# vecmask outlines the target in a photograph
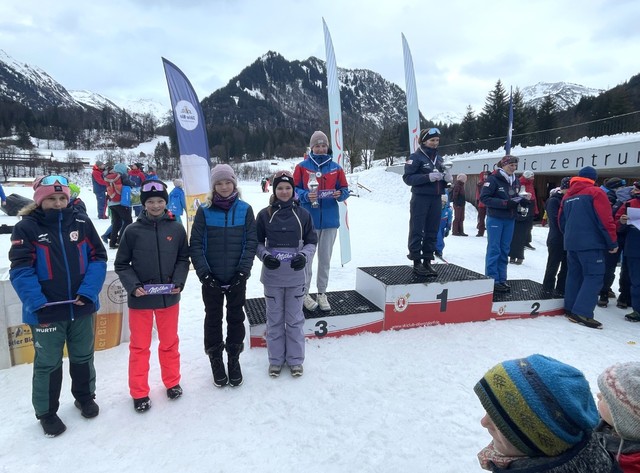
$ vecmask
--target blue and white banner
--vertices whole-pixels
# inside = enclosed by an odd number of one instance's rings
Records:
[[[420,126],[420,119],[415,75],[411,51],[403,33],[402,38],[406,91],[407,112],[409,136],[410,153],[415,152],[418,148],[419,144]]]
[[[509,119],[507,137],[505,147],[506,156],[510,154],[512,141],[513,123],[513,106],[512,87],[510,92],[509,111]]]
[[[210,167],[209,148],[203,114],[198,98],[190,82],[181,70],[168,60],[162,58],[164,69],[169,91],[177,135],[180,157],[180,163],[187,204],[187,231],[191,228],[196,211],[210,190]]]
[[[327,84],[331,141],[334,159],[344,167],[344,158],[341,105],[339,84],[335,54],[329,30],[323,17],[323,26],[325,42],[327,71]],[[340,218],[339,236],[341,255],[341,264],[343,265],[349,262],[351,258],[350,232],[349,227],[347,205],[346,201],[339,202]]]

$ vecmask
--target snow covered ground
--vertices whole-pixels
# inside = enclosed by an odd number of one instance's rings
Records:
[[[203,309],[199,283],[193,271],[182,296],[180,325],[183,398],[170,402],[161,383],[156,353],[152,352],[150,380],[153,408],[143,416],[134,412],[127,388],[128,344],[96,353],[97,399],[102,413],[95,419],[85,420],[74,406],[66,372],[59,413],[68,430],[56,439],[45,438],[33,414],[30,397],[31,364],[0,370],[0,471],[111,472],[117,471],[258,472],[385,472],[390,471],[452,473],[481,471],[475,455],[491,438],[479,422],[484,412],[471,388],[488,369],[502,360],[542,353],[580,368],[597,394],[597,374],[613,363],[639,359],[640,325],[624,321],[625,310],[596,308],[596,318],[603,322],[604,330],[591,330],[556,317],[443,325],[392,332],[308,341],[304,377],[295,379],[286,374],[275,380],[268,376],[266,349],[246,349],[241,358],[245,381],[241,388],[214,388],[207,356],[203,352]],[[337,244],[333,255],[329,291],[355,289],[356,267],[406,264],[409,190],[398,175],[377,167],[359,174],[359,182],[372,191],[360,190],[360,196],[348,199],[353,261],[341,268]],[[483,273],[486,238],[475,238],[475,209],[467,204],[465,228],[470,237],[447,237],[444,255],[452,263]],[[541,281],[546,261],[546,228],[533,228],[534,251],[527,251],[523,266],[509,265],[509,278]],[[261,193],[259,182],[240,182],[244,197],[257,212],[267,204],[268,194]],[[259,278],[260,262],[256,261],[248,286],[248,298],[263,296]],[[8,268],[9,235],[0,235],[0,268]],[[85,179],[81,196],[95,218],[95,199]],[[30,187],[4,189],[32,197]],[[0,215],[0,223],[12,224],[17,218]],[[101,232],[109,223],[95,219],[94,223]],[[110,270],[116,251],[109,250]]]

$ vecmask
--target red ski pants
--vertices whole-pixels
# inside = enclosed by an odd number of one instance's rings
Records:
[[[166,388],[170,388],[180,383],[180,362],[178,326],[179,303],[167,308],[151,309],[129,309],[130,342],[129,347],[130,354],[129,359],[129,387],[131,396],[136,399],[148,396],[150,390],[148,380],[150,353],[154,315],[159,338],[158,354],[161,372],[162,380]]]

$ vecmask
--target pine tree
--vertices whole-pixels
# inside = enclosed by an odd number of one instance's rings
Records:
[[[481,138],[486,141],[481,142],[481,146],[491,150],[496,149],[503,146],[506,138],[508,127],[508,119],[509,101],[507,92],[499,79],[494,88],[488,95],[484,106],[479,118],[479,129]]]

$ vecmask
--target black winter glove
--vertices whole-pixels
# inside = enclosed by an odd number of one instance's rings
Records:
[[[207,286],[211,288],[218,289],[220,288],[220,284],[211,273],[208,273],[200,279],[201,283],[205,286]]]
[[[305,255],[301,253],[299,253],[291,260],[290,264],[291,268],[295,270],[296,271],[302,270],[306,265],[307,260],[306,259]]]
[[[249,275],[250,274],[240,271],[236,272],[234,276],[231,280],[229,284],[231,286],[235,286],[239,285],[243,283],[248,279]]]
[[[507,208],[510,209],[516,209],[519,203],[513,200],[508,200],[507,203]]]
[[[263,264],[268,268],[266,269],[274,270],[280,267],[280,261],[276,258],[273,256],[269,254],[267,254],[263,259]]]

